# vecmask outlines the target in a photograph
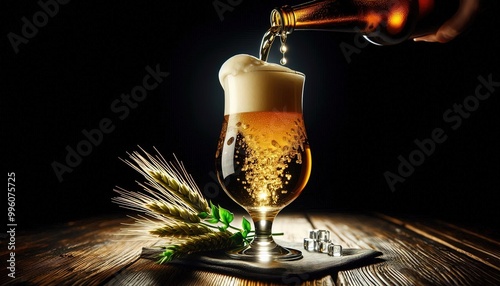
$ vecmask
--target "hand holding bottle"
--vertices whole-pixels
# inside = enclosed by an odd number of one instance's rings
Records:
[[[440,26],[438,30],[434,33],[420,37],[414,38],[414,41],[437,42],[441,43],[445,43],[451,41],[466,29],[471,22],[475,16],[478,10],[479,6],[479,0],[460,0],[460,4],[458,9],[456,13],[448,20]]]

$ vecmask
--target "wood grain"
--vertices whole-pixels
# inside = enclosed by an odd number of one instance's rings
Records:
[[[309,286],[318,285],[322,285],[326,286],[335,285],[331,276],[327,276],[317,280],[302,281],[300,277],[284,277],[282,283],[271,282],[252,280],[229,276],[223,274],[206,272],[173,265],[156,265],[149,260],[139,259],[105,285],[197,285],[212,286],[227,285],[242,285],[271,286],[288,284]],[[301,214],[287,214],[278,216],[273,225],[273,232],[283,232],[285,236],[279,236],[279,241],[284,243],[286,247],[286,242],[301,242],[311,228],[311,225],[305,216]],[[243,214],[236,214],[234,224],[239,226]]]
[[[385,215],[378,214],[378,216],[417,233],[466,255],[473,259],[493,268],[500,271],[500,244],[499,242],[484,236],[449,224],[441,221],[432,221],[413,218],[411,220],[402,218],[396,218]]]
[[[383,252],[380,263],[340,272],[337,278],[337,285],[366,285],[367,281],[371,285],[499,285],[500,277],[500,272],[486,264],[466,254],[457,248],[452,248],[431,236],[422,235],[417,226],[410,227],[392,218],[385,216],[378,216],[339,214],[331,215],[320,214],[309,216],[314,228],[327,228],[333,233],[333,237],[339,244],[355,248],[370,248]],[[426,232],[431,230],[422,227]]]
[[[273,232],[285,232],[284,236],[276,238],[281,242],[301,242],[311,228],[330,229],[334,241],[346,248],[365,248],[381,251],[384,255],[370,265],[355,265],[319,279],[303,281],[298,277],[285,277],[281,283],[251,280],[174,265],[158,265],[150,260],[138,258],[143,247],[149,247],[160,241],[155,239],[147,241],[135,236],[121,236],[122,223],[132,222],[127,217],[117,216],[93,218],[16,234],[16,262],[17,278],[13,280],[7,277],[6,269],[2,267],[0,280],[2,285],[209,285],[330,285],[500,285],[500,244],[497,240],[445,222],[425,219],[394,217],[381,214],[293,213],[280,213],[274,224]],[[5,245],[2,240],[1,257],[8,255]],[[241,214],[236,214],[237,219],[241,220]]]
[[[127,265],[137,260],[144,242],[138,241],[133,237],[120,235],[121,223],[130,222],[130,219],[113,217],[105,219],[99,218],[69,223],[31,232],[27,234],[20,234],[16,242],[16,279],[4,281],[6,274],[1,277],[3,281],[15,284],[42,285],[96,285],[113,275]]]

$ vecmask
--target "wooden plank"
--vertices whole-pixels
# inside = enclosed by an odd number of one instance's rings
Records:
[[[126,236],[120,234],[121,223],[132,221],[126,217],[100,218],[74,222],[26,233],[20,233],[16,241],[16,279],[8,279],[15,284],[44,285],[97,285],[104,281],[127,265],[137,260],[144,245],[144,241],[138,241],[136,237]]]
[[[389,221],[367,215],[351,214],[311,214],[310,219],[314,227],[329,229],[332,233],[333,239],[345,247],[371,248],[384,253],[379,263],[367,266],[339,272],[337,279],[337,285],[470,285],[500,285],[500,276],[499,272],[470,257],[438,243],[411,230]]]
[[[285,236],[275,236],[276,240],[282,240],[286,242],[297,242],[302,243],[304,238],[308,237],[309,231],[313,228],[310,222],[305,214],[299,213],[289,213],[285,212],[278,215],[273,224],[273,232],[283,232]]]
[[[275,221],[273,231],[286,233],[279,239],[285,247],[287,242],[301,242],[311,228],[328,228],[332,233],[332,239],[346,248],[368,248],[381,251],[385,254],[374,264],[347,269],[316,280],[300,281],[282,281],[303,285],[471,285],[500,285],[500,271],[496,270],[499,254],[498,241],[442,222],[405,219],[384,216],[374,217],[369,215],[326,213],[309,215],[281,213]],[[228,285],[278,285],[282,284],[240,278],[172,265],[157,265],[152,261],[138,258],[142,248],[153,245],[155,241],[144,241],[135,236],[124,236],[120,234],[121,223],[132,221],[122,216],[90,219],[25,233],[18,233],[16,251],[17,284],[40,285]],[[6,255],[6,248],[1,248],[2,255]],[[237,226],[242,216],[237,214]]]
[[[417,233],[465,255],[486,265],[500,272],[500,243],[483,235],[457,227],[443,221],[425,220],[418,218],[397,218],[381,214],[377,214],[380,217]]]
[[[299,285],[293,282],[298,282],[305,286],[326,285],[324,286],[334,285],[330,276],[314,281],[307,281],[291,280],[297,277],[290,278],[282,283],[278,283],[261,281],[244,279],[232,276],[216,273],[207,272],[175,265],[159,265],[149,260],[141,259],[117,275],[105,285],[107,286],[118,285],[138,286],[151,285],[196,285],[211,286],[232,285],[237,286],[241,285],[272,286],[284,285],[285,282],[291,282],[295,285]]]
[[[335,285],[332,277],[328,276],[315,280],[301,281],[299,277],[284,277],[283,283],[269,282],[245,279],[218,273],[207,272],[175,265],[159,265],[150,260],[140,259],[123,270],[118,274],[106,283],[106,285],[202,285],[206,286],[233,285],[244,285],[267,286],[282,285],[286,282],[304,286],[323,285],[327,286],[331,285]],[[304,215],[300,214],[280,214],[275,221],[273,229],[274,232],[283,232],[286,234],[278,239],[286,246],[286,242],[293,242],[302,241],[311,227],[311,225]],[[236,214],[234,224],[237,225],[241,222],[242,214]],[[248,220],[248,215],[245,215]]]

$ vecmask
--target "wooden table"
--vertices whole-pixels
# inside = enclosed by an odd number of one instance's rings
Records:
[[[274,225],[274,230],[285,232],[284,240],[301,242],[311,228],[330,229],[333,239],[346,248],[362,248],[379,250],[384,254],[367,265],[340,271],[312,281],[303,281],[301,285],[500,285],[500,242],[480,234],[440,221],[405,219],[379,214],[317,213],[288,213],[279,215]],[[191,285],[282,285],[263,281],[254,281],[172,265],[157,265],[153,261],[139,258],[142,247],[151,246],[154,242],[145,242],[133,237],[120,235],[122,223],[131,221],[126,216],[110,216],[73,222],[44,229],[16,234],[16,279],[11,279],[7,275],[5,258],[8,254],[6,240],[2,238],[2,275],[0,279],[2,285]]]

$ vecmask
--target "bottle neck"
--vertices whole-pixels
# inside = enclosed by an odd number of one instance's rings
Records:
[[[322,30],[340,32],[360,32],[366,34],[376,31],[382,25],[387,26],[396,32],[403,28],[406,19],[410,12],[411,8],[416,9],[417,0],[390,0],[368,1],[355,1],[324,0],[322,1],[313,1],[293,6],[285,6],[274,9],[271,13],[271,26],[279,27],[280,33],[285,32],[289,34],[295,30]],[[425,1],[434,1],[432,0],[422,0]]]
[[[285,6],[274,9],[271,13],[271,25],[276,35],[290,34],[295,30],[322,30],[340,32],[360,32],[369,38],[378,39],[373,41],[383,44],[392,44],[400,42],[408,38],[428,34],[436,31],[442,23],[448,19],[457,11],[459,0],[379,0],[375,1],[361,0],[322,0],[313,1],[293,6]]]

